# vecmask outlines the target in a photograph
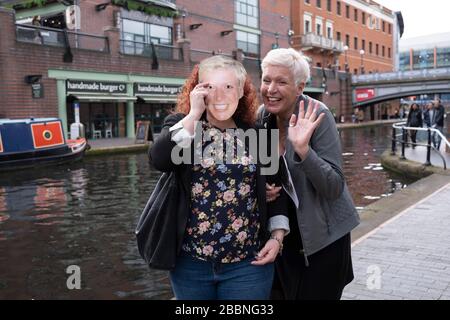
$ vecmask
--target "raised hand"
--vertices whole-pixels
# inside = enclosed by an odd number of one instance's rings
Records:
[[[206,105],[205,100],[208,95],[209,91],[209,83],[205,82],[196,85],[192,91],[190,93],[190,114],[194,116],[198,119],[199,119],[205,110],[206,109]]]
[[[297,154],[303,159],[305,158],[309,150],[309,142],[314,131],[319,125],[322,120],[325,116],[324,112],[317,116],[317,114],[319,107],[319,102],[316,100],[312,100],[316,103],[308,107],[306,114],[304,108],[304,101],[301,101],[299,105],[299,113],[297,118],[295,114],[292,115],[289,122],[288,134],[288,138],[292,144]]]

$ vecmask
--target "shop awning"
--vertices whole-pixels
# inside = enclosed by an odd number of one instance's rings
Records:
[[[153,95],[149,96],[143,95],[139,95],[137,96],[141,98],[146,102],[151,102],[170,103],[176,103],[177,101],[177,96],[163,96]]]
[[[96,101],[109,102],[107,101],[116,102],[136,101],[137,97],[121,96],[106,96],[96,95],[98,96],[92,95],[76,95],[72,94],[72,96],[76,97],[77,100],[82,101],[90,101],[94,102]]]

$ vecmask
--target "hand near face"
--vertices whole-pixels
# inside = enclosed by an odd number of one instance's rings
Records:
[[[315,102],[314,105],[310,105],[306,113],[304,109],[304,101],[300,101],[298,119],[295,114],[292,115],[289,122],[288,134],[288,138],[291,142],[297,154],[303,159],[305,158],[309,150],[309,142],[314,131],[319,125],[322,120],[326,115],[322,112],[317,118],[317,114],[319,107],[319,102],[316,100],[312,100]]]
[[[190,107],[191,105],[190,113],[198,119],[199,119],[205,110],[206,108],[205,100],[208,95],[209,91],[208,89],[209,85],[210,84],[206,82],[202,82],[202,83],[197,84],[191,92],[190,95]]]

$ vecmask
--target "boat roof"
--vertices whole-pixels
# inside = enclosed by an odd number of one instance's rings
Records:
[[[12,119],[0,118],[0,124],[21,123],[30,123],[41,122],[58,121],[61,119],[57,118],[35,118],[17,119]]]

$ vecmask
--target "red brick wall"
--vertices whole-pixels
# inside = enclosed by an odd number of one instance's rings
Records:
[[[110,42],[111,53],[96,52],[72,48],[73,58],[73,63],[63,63],[63,56],[65,49],[61,48],[20,42],[16,42],[14,16],[12,12],[7,10],[0,10],[0,28],[1,32],[0,45],[0,94],[2,98],[0,102],[0,116],[15,118],[34,116],[38,117],[57,116],[57,109],[56,80],[48,78],[48,69],[62,69],[100,72],[141,74],[141,75],[185,78],[191,70],[190,64],[182,61],[175,61],[159,60],[159,70],[151,70],[152,59],[142,57],[121,55],[119,51],[119,33],[117,29],[107,32]],[[39,73],[42,77],[41,82],[44,87],[44,99],[33,99],[31,93],[31,85],[24,83],[24,76]],[[102,34],[99,30],[98,34]]]
[[[316,33],[316,28],[315,17],[319,16],[323,18],[322,34],[326,35],[326,19],[333,20],[333,39],[337,40],[337,32],[341,32],[341,40],[345,46],[345,38],[347,34],[350,36],[350,44],[347,56],[350,72],[357,68],[360,73],[361,57],[359,52],[361,48],[361,40],[365,39],[365,54],[363,57],[363,64],[366,74],[370,71],[375,72],[392,71],[394,66],[393,35],[393,27],[391,23],[391,34],[388,33],[388,21],[385,22],[385,32],[381,30],[382,24],[380,20],[380,30],[370,29],[365,25],[362,24],[362,11],[358,8],[358,22],[354,21],[354,7],[350,6],[350,18],[346,18],[346,2],[341,0],[341,15],[337,15],[336,6],[337,0],[332,0],[332,9],[330,13],[327,9],[327,0],[321,0],[321,9],[316,6],[316,0],[310,0],[310,4],[306,4],[304,0],[292,0],[292,12],[291,12],[295,34],[297,39],[296,43],[300,43],[300,36],[304,34],[304,27],[303,16],[305,11],[313,14],[311,32]],[[325,67],[329,64],[333,64],[333,60],[331,55],[322,53],[318,50],[310,50],[305,52],[305,54],[312,57],[314,67],[318,61]],[[345,60],[343,52],[339,58],[339,64],[343,71]],[[354,37],[358,37],[358,48],[354,50]],[[373,49],[372,54],[369,53],[369,42],[373,42]],[[376,56],[376,44],[379,44],[379,54]],[[382,46],[385,46],[385,57],[382,56]],[[391,58],[388,57],[388,48],[391,48]],[[301,45],[296,45],[294,46],[300,49]],[[370,14],[366,13],[366,20]]]

